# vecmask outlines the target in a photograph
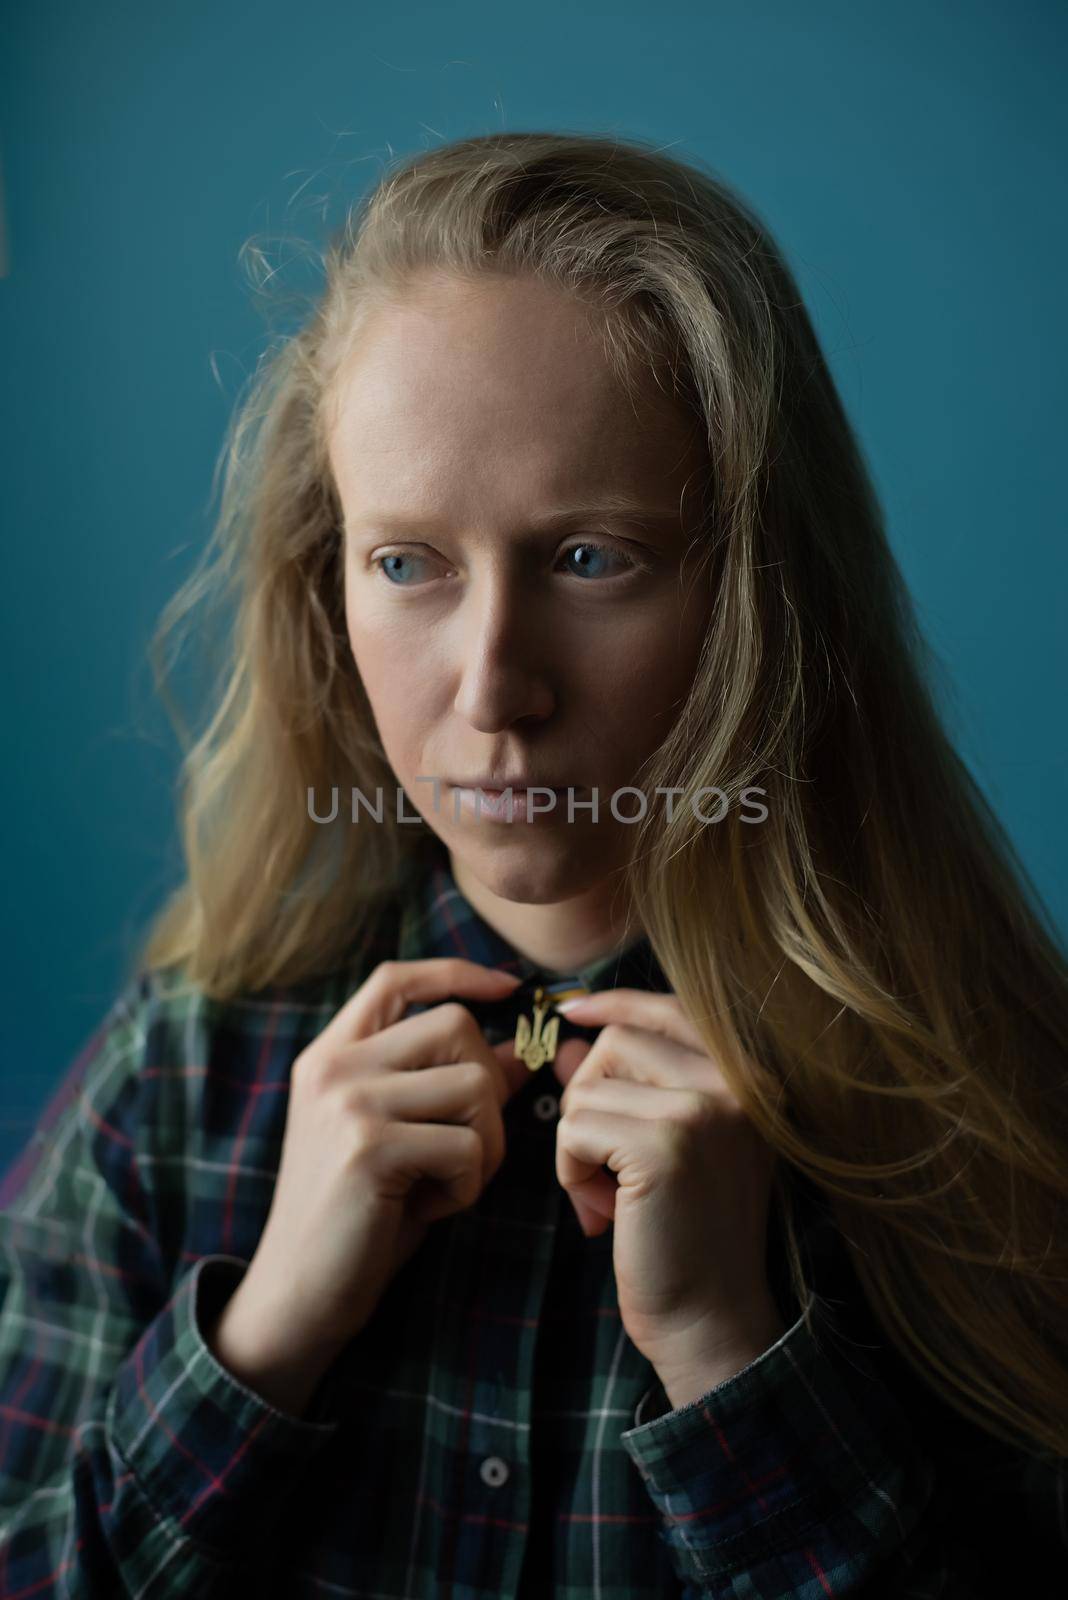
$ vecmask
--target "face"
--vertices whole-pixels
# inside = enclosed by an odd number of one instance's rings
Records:
[[[496,896],[534,904],[571,898],[605,879],[629,857],[636,829],[613,818],[609,802],[665,737],[691,684],[708,616],[707,590],[684,562],[703,457],[693,422],[651,379],[634,402],[620,385],[582,308],[562,293],[531,280],[487,279],[474,286],[447,279],[424,280],[398,304],[377,309],[360,331],[339,376],[329,437],[331,464],[345,519],[345,610],[351,649],[409,816],[416,809],[467,871]],[[494,776],[561,789],[550,810],[515,807],[510,820],[483,803],[481,816],[459,789]],[[616,803],[621,816],[637,814],[638,797],[624,794]],[[663,811],[664,797],[648,795],[650,809]],[[598,821],[587,805],[598,790]]]

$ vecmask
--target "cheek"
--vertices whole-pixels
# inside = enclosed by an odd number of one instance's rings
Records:
[[[366,624],[355,625],[350,621],[348,632],[354,662],[368,692],[371,697],[394,679],[398,671],[403,673],[410,664],[410,653],[398,649],[396,641],[387,633]]]
[[[424,622],[413,622],[411,617],[399,615],[400,607],[385,615],[368,602],[358,613],[350,606],[347,618],[347,630],[353,661],[364,688],[384,751],[400,782],[408,783],[415,774],[440,771],[434,754],[440,742],[440,730],[449,720],[451,694],[456,688],[442,652],[439,632]],[[419,791],[410,791],[417,808]]]
[[[381,700],[384,710],[391,699],[419,668],[420,651],[413,651],[411,625],[382,607],[373,591],[366,582],[356,579],[350,566],[347,573],[345,597],[347,634],[354,662],[373,706],[377,709]]]
[[[427,664],[420,652],[412,649],[410,636],[400,637],[395,628],[384,626],[369,616],[356,620],[350,615],[347,630],[353,661],[367,696],[383,744],[395,766],[405,750],[417,749],[427,700]]]
[[[584,704],[624,730],[623,741],[631,746],[641,742],[646,722],[684,696],[692,681],[699,654],[700,638],[681,628],[679,607],[657,610],[654,616],[628,618],[591,648],[591,641],[573,651],[574,672],[571,682]]]

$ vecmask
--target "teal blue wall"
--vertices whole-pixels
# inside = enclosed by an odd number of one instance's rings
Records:
[[[391,154],[500,127],[617,130],[706,160],[749,197],[771,224],[795,268],[883,495],[894,545],[955,691],[949,721],[1062,928],[1068,925],[1065,818],[1064,491],[1065,9],[1036,3],[690,3],[567,5],[305,3],[65,4],[26,0],[6,7],[0,51],[0,143],[10,261],[0,285],[4,679],[7,691],[1,1161],[21,1144],[50,1086],[114,995],[130,941],[177,871],[171,796],[176,747],[154,702],[143,653],[156,616],[206,539],[211,472],[231,399],[260,349],[260,327],[236,261],[245,237],[268,229],[315,236],[322,194],[331,220]]]

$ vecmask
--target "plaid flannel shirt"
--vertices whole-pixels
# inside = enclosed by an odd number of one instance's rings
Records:
[[[141,974],[125,988],[67,1073],[0,1187],[0,1596],[235,1596],[570,1600],[826,1597],[944,1600],[1068,1591],[1064,1471],[1012,1453],[949,1412],[890,1352],[867,1315],[837,1235],[813,1200],[806,1249],[818,1292],[811,1324],[791,1296],[773,1210],[768,1273],[788,1331],[755,1361],[690,1404],[673,1410],[654,1370],[628,1338],[617,1310],[611,1231],[587,1241],[554,1174],[558,1084],[547,1064],[504,1107],[507,1157],[472,1208],[436,1222],[298,1417],[282,1413],[221,1366],[202,1332],[240,1282],[265,1225],[280,1158],[291,1064],[380,960],[455,954],[532,977],[536,970],[481,919],[457,889],[443,854],[409,873],[333,974],[224,1001],[209,1000],[176,969]],[[592,986],[668,987],[644,940],[575,974]],[[491,1042],[512,1032],[510,1019],[483,1021]]]

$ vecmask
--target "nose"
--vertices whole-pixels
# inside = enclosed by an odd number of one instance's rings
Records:
[[[459,683],[454,704],[457,712],[479,731],[494,732],[526,717],[547,718],[556,703],[549,667],[553,652],[552,638],[544,618],[520,572],[506,570],[502,563],[492,570],[483,570],[472,582],[458,610]]]

